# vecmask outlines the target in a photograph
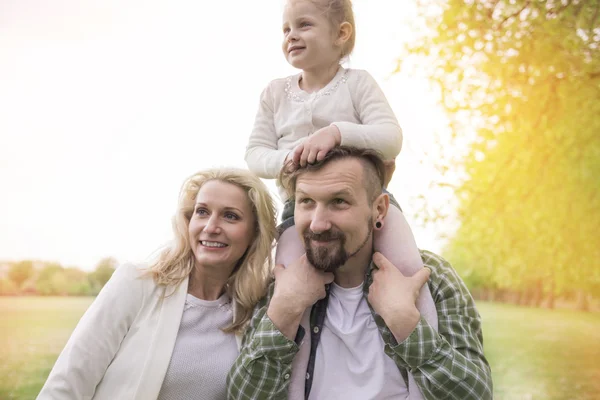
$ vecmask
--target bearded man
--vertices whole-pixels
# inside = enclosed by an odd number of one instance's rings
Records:
[[[390,204],[389,196],[383,189],[385,169],[382,159],[374,151],[341,146],[330,151],[323,160],[302,168],[285,167],[279,181],[295,200],[294,220],[284,222],[285,234],[299,234],[303,240],[305,254],[291,254],[286,268],[278,264],[274,270],[274,281],[266,297],[259,304],[244,337],[241,352],[228,377],[228,399],[234,399],[432,399],[492,399],[491,371],[483,352],[481,320],[469,291],[449,263],[432,252],[420,251],[425,268],[410,277],[405,276],[381,254],[373,250],[373,235],[381,228]],[[422,318],[414,303],[423,284],[428,284],[437,310],[439,327],[437,331]]]

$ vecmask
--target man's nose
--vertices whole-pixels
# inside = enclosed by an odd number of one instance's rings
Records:
[[[311,231],[315,233],[319,233],[327,231],[331,229],[331,225],[328,210],[323,206],[317,206],[314,210],[310,226]]]

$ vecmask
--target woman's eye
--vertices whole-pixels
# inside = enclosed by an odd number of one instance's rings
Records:
[[[197,208],[199,209],[196,209],[196,214],[200,216],[208,215],[208,213],[205,209],[201,208]]]
[[[235,220],[239,220],[239,216],[237,214],[233,213],[226,213],[225,216],[226,219]]]

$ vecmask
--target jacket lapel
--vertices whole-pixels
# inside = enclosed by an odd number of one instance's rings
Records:
[[[179,329],[188,289],[188,278],[186,278],[175,290],[170,296],[167,288],[167,296],[159,300],[157,304],[158,312],[158,319],[151,344],[147,350],[146,362],[139,382],[144,382],[136,391],[135,400],[141,400],[156,399],[160,391],[171,357]]]

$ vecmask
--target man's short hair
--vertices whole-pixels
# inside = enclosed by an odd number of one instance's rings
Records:
[[[286,163],[280,172],[278,177],[279,183],[285,190],[290,198],[294,198],[296,187],[297,178],[305,172],[318,171],[332,161],[348,158],[354,158],[359,160],[363,166],[363,180],[367,193],[367,197],[370,204],[382,193],[385,175],[385,168],[382,155],[378,151],[371,149],[363,149],[351,146],[337,146],[328,152],[323,160],[308,164],[304,167],[300,167],[294,164],[291,160]]]

